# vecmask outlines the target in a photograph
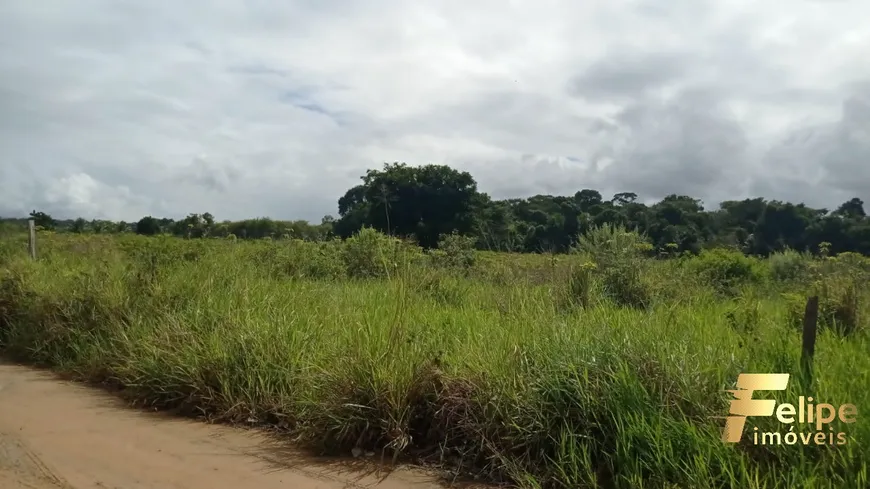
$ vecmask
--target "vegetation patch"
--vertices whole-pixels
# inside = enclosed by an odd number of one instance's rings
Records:
[[[369,228],[344,241],[189,239],[128,235],[112,237],[39,232],[40,258],[34,262],[26,254],[26,235],[7,236],[2,242],[4,260],[0,275],[0,347],[5,355],[50,366],[85,380],[111,384],[136,403],[222,420],[275,426],[305,445],[326,453],[350,453],[352,449],[412,457],[495,482],[510,482],[524,487],[713,488],[867,487],[869,424],[849,424],[850,443],[842,447],[727,445],[719,440],[730,389],[741,372],[798,372],[801,340],[796,324],[809,294],[820,295],[820,330],[815,369],[819,377],[809,390],[792,393],[870,406],[865,382],[856,373],[870,369],[867,320],[866,259],[856,255],[749,258],[730,250],[661,258],[646,237],[619,226],[594,226],[577,240],[572,254],[524,255],[478,251],[459,235],[443,235],[437,254]]]

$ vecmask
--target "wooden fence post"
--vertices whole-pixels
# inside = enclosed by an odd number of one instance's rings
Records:
[[[813,370],[813,360],[817,331],[818,312],[819,300],[819,296],[812,296],[807,299],[803,323],[801,365],[802,375],[806,387],[812,384]]]
[[[33,260],[36,260],[37,255],[36,244],[36,237],[35,220],[32,219],[28,220],[29,236],[29,249],[30,255]]]

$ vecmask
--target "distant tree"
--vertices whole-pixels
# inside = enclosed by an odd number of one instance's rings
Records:
[[[183,219],[175,222],[170,226],[173,234],[190,238],[199,238],[209,236],[214,227],[214,217],[209,213],[200,214],[192,213]]]
[[[632,192],[622,192],[614,195],[611,202],[616,205],[622,206],[633,203],[637,200],[637,194]]]
[[[340,218],[335,231],[346,237],[366,225],[382,231],[397,235],[414,237],[420,245],[427,248],[436,246],[440,236],[454,232],[467,233],[472,230],[479,196],[476,183],[471,175],[442,165],[431,165],[412,167],[402,163],[384,164],[383,170],[370,170],[362,177],[363,183],[348,190],[338,201]]]
[[[861,199],[856,197],[840,205],[834,213],[836,215],[852,218],[863,218],[867,216],[863,207],[864,203]]]
[[[111,221],[94,219],[90,223],[90,227],[95,234],[111,233],[116,230],[116,224]]]
[[[71,227],[70,226],[70,231],[78,234],[86,232],[87,228],[87,221],[82,218],[77,218],[73,223]]]
[[[56,225],[56,221],[49,215],[43,212],[34,210],[30,214],[30,218],[34,220],[35,226],[41,227],[47,230],[51,230],[55,229]]]
[[[753,231],[753,246],[750,251],[755,254],[764,255],[787,248],[802,250],[806,248],[808,234],[814,222],[823,217],[823,213],[818,210],[812,209],[802,204],[795,205],[791,203],[770,200],[759,218]]]
[[[138,234],[151,236],[155,235],[160,234],[162,230],[159,221],[155,218],[151,216],[146,216],[141,219],[136,223],[135,228],[135,232]]]
[[[582,212],[593,212],[593,210],[601,205],[603,201],[601,193],[596,190],[588,189],[583,189],[574,194],[574,199]]]

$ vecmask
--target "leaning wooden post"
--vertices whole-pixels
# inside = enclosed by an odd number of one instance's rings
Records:
[[[29,249],[30,255],[33,260],[36,260],[37,255],[36,246],[36,237],[35,220],[32,219],[28,220],[29,236]]]
[[[819,300],[818,295],[809,297],[806,305],[803,323],[801,364],[802,376],[805,383],[805,387],[809,387],[812,383],[813,371],[813,360],[817,331],[818,312]]]

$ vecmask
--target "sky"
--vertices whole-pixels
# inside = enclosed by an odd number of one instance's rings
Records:
[[[629,190],[648,203],[674,193],[701,198],[708,209],[725,200],[759,196],[832,208],[854,196],[870,202],[870,4],[867,0],[535,0],[418,1],[378,0],[3,0],[0,7],[0,216],[19,217],[37,209],[59,218],[79,217],[134,221],[145,215],[176,217],[209,211],[219,220],[265,216],[319,222],[324,215],[337,215],[337,201],[368,170],[392,162],[444,164],[473,174],[480,190],[497,199],[539,194],[571,195],[584,188],[598,189],[606,198]]]

